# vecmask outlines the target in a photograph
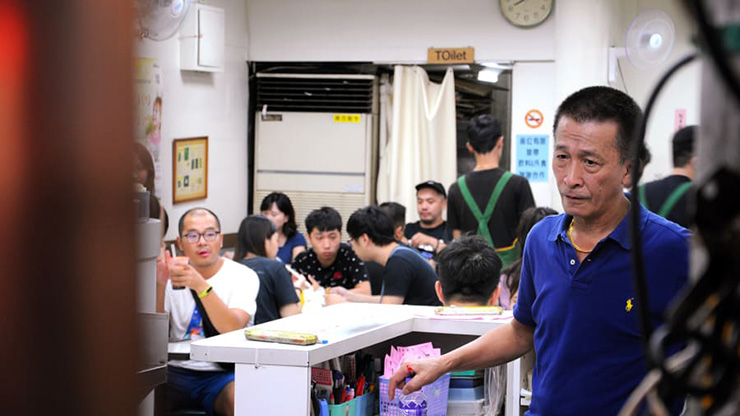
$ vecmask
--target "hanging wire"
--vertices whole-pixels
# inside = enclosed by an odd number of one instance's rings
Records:
[[[692,54],[681,59],[668,70],[661,78],[651,94],[644,112],[641,122],[632,139],[631,155],[632,165],[632,188],[630,196],[630,206],[632,250],[633,281],[636,301],[640,312],[640,320],[645,350],[649,351],[649,340],[653,330],[651,322],[644,262],[644,258],[642,250],[642,242],[639,236],[639,216],[640,206],[637,189],[641,174],[640,161],[640,149],[643,147],[647,124],[658,96],[667,82],[674,73],[695,59],[698,55]]]
[[[700,235],[709,255],[709,264],[694,286],[683,296],[664,327],[652,332],[647,295],[643,253],[639,232],[638,212],[636,187],[640,176],[639,169],[634,169],[631,200],[631,225],[633,248],[633,276],[643,335],[651,338],[648,353],[653,368],[627,402],[621,414],[633,414],[643,399],[647,399],[650,408],[654,411],[663,403],[662,398],[687,394],[696,397],[703,413],[710,414],[736,414],[740,400],[738,389],[740,365],[740,265],[736,251],[740,244],[740,174],[721,166],[709,180],[698,189],[696,221]],[[731,68],[729,58],[716,29],[709,22],[704,4],[701,0],[686,0],[693,10],[704,46],[716,69],[718,76],[740,106],[740,83]],[[663,76],[651,95],[640,128],[633,137],[632,160],[633,166],[639,166],[639,149],[644,141],[645,129],[656,98],[668,79],[680,68],[692,61],[696,56],[688,56],[677,63]],[[679,353],[667,354],[681,346]]]
[[[616,61],[620,78],[626,94],[629,95],[630,95],[625,81],[621,65],[621,64],[618,58]]]

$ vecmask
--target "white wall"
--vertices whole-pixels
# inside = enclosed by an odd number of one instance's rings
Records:
[[[619,0],[592,0],[585,2],[581,0],[560,0],[555,11],[557,28],[556,35],[557,50],[555,60],[556,64],[555,69],[556,105],[572,93],[584,87],[596,85],[605,85],[607,81],[607,64],[609,40],[611,29],[615,24],[614,2]]]
[[[678,37],[670,63],[693,48],[688,41],[694,27],[675,1],[667,0],[592,0],[585,9],[581,0],[557,0],[554,15],[542,25],[533,29],[519,29],[504,22],[495,0],[466,0],[462,3],[443,0],[212,0],[207,3],[226,10],[226,70],[219,74],[184,73],[179,70],[179,44],[176,38],[162,42],[142,41],[136,45],[136,56],[157,58],[162,69],[164,110],[162,132],[162,187],[159,191],[172,223],[167,239],[175,238],[177,218],[188,208],[204,204],[220,215],[225,233],[234,233],[247,210],[247,191],[250,183],[247,170],[247,61],[370,61],[388,63],[426,63],[427,47],[473,46],[477,61],[515,61],[512,117],[515,121],[527,107],[550,105],[551,111],[564,96],[583,86],[606,83],[606,51],[609,45],[621,46],[629,23],[642,10],[657,8],[668,12],[676,24]],[[648,143],[655,157],[646,171],[646,179],[666,175],[670,169],[670,140],[676,108],[686,108],[689,124],[699,119],[699,68],[695,66],[677,76],[659,102],[648,132]],[[207,200],[171,205],[171,139],[209,135],[209,196]],[[635,70],[624,58],[621,63],[627,92],[643,105],[658,76],[667,66],[648,72]],[[549,82],[554,73],[555,80],[551,99],[522,87],[522,82],[534,88],[538,82]],[[548,190],[538,185],[534,187],[538,204],[547,204]],[[557,192],[553,184],[549,189],[551,205],[557,207]],[[511,132],[514,136],[522,127],[514,121]],[[546,113],[545,129],[552,125]]]
[[[247,0],[249,32],[249,58],[253,61],[363,61],[401,63],[426,63],[428,47],[474,47],[476,61],[513,60],[552,60],[554,56],[554,18],[533,29],[519,29],[507,23],[500,14],[498,0],[467,0],[463,1],[431,0]]]
[[[157,191],[170,218],[170,227],[165,239],[174,239],[177,234],[177,222],[181,214],[191,207],[204,206],[212,210],[220,217],[223,233],[235,233],[241,220],[247,213],[248,174],[247,169],[247,25],[246,6],[244,0],[213,0],[207,4],[225,9],[226,24],[225,69],[223,73],[199,73],[179,70],[179,43],[177,36],[161,42],[142,40],[135,45],[135,56],[156,58],[162,70],[163,96],[162,138],[161,147],[162,175],[161,188]],[[208,199],[172,205],[172,139],[205,136],[209,136]]]
[[[247,0],[250,61],[364,61],[402,63],[425,63],[427,47],[473,46],[476,61],[506,61],[550,63],[552,72],[535,75],[540,68],[517,65],[514,70],[515,86],[512,97],[512,136],[522,127],[515,122],[523,109],[552,101],[552,110],[566,96],[578,89],[590,85],[607,85],[607,53],[609,46],[621,46],[629,24],[639,12],[649,9],[665,10],[676,23],[677,40],[674,51],[663,66],[647,71],[635,70],[625,58],[620,61],[625,81],[613,85],[625,91],[644,107],[650,90],[669,64],[693,48],[690,43],[692,24],[676,1],[668,0],[558,0],[552,17],[535,29],[519,29],[505,22],[499,11],[498,2],[491,0],[467,0],[461,3],[442,0],[408,0],[401,2],[389,0]],[[670,171],[670,141],[676,109],[686,109],[688,122],[697,122],[699,115],[699,79],[698,64],[677,75],[659,101],[648,129],[647,141],[655,157],[646,170],[646,179],[664,176]],[[560,206],[554,184],[548,189],[535,184],[537,204],[550,202],[555,207]],[[533,95],[532,85],[540,85],[542,80],[554,81],[552,96]],[[547,120],[544,127],[552,126]],[[526,72],[517,74],[524,67]]]
[[[511,131],[512,155],[511,171],[517,174],[517,135],[549,135],[550,152],[546,157],[549,162],[552,158],[552,144],[554,139],[552,133],[552,125],[557,105],[555,101],[555,64],[551,62],[538,62],[534,63],[516,63],[513,71],[512,90],[517,92],[512,96],[512,127]],[[550,167],[547,182],[530,182],[531,189],[537,206],[549,206],[562,211],[559,197],[552,172]],[[529,127],[525,122],[525,115],[532,109],[539,110],[543,116],[543,124],[536,128]]]

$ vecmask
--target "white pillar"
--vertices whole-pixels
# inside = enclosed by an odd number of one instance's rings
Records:
[[[555,9],[556,28],[555,79],[555,109],[567,96],[584,87],[596,85],[608,85],[607,77],[608,49],[611,45],[612,34],[615,23],[619,21],[619,8],[615,6],[616,0],[558,0]],[[562,213],[562,204],[553,176],[550,184],[552,192],[551,206]],[[556,140],[553,134],[552,141]]]
[[[555,92],[556,102],[559,103],[570,94],[584,87],[594,85],[607,85],[607,71],[608,51],[614,21],[619,12],[618,8],[614,6],[615,1],[607,0],[558,0],[555,10],[556,27],[555,79],[556,85]]]

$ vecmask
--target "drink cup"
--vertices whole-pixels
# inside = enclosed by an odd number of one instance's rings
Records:
[[[169,264],[182,264],[186,265],[189,264],[189,258],[185,256],[178,256],[176,257],[172,257],[169,262]],[[185,286],[177,286],[173,284],[172,287],[173,290],[180,290],[185,289]]]

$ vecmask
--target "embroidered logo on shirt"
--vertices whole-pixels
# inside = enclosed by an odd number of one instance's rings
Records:
[[[626,304],[625,309],[626,312],[630,312],[632,309],[634,305],[633,304],[634,298],[631,298],[626,300]]]
[[[339,271],[335,271],[332,277],[334,279],[341,279],[343,277],[341,272]]]

